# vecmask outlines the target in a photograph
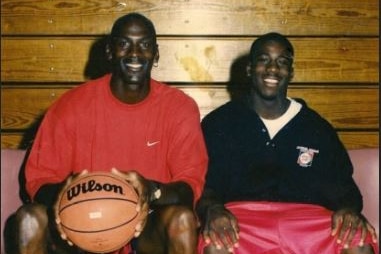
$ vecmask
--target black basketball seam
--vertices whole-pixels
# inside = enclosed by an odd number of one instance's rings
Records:
[[[62,224],[63,227],[74,232],[81,233],[97,233],[106,231],[115,229],[123,226],[124,225],[128,224],[129,223],[133,220],[138,216],[138,213],[136,213],[134,217],[133,217],[129,220],[121,224],[110,228],[99,230],[94,231],[90,231],[76,230],[66,226]]]
[[[114,198],[102,197],[98,197],[100,198],[95,198],[87,199],[79,201],[76,201],[72,203],[60,208],[59,214],[61,214],[62,211],[71,206],[81,203],[90,201],[99,200],[120,200],[129,202],[135,204],[137,204],[137,202],[133,200],[129,199],[119,198]]]

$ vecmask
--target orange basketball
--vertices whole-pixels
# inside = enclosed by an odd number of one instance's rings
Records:
[[[59,198],[58,215],[60,219],[63,231],[65,232],[69,240],[82,249],[94,253],[100,253],[111,252],[119,249],[125,245],[132,239],[138,219],[139,215],[136,210],[138,196],[132,186],[123,179],[113,174],[104,172],[96,172],[86,174],[76,179],[64,190]]]

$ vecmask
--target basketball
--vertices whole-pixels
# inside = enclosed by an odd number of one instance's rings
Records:
[[[136,209],[138,198],[137,194],[133,187],[122,178],[111,173],[103,172],[95,172],[86,174],[75,179],[61,193],[58,202],[58,214],[62,228],[71,242],[83,250],[95,253],[102,253],[111,252],[120,249],[132,239],[138,219],[139,215]]]

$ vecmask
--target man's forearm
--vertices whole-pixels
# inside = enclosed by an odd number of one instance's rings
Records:
[[[217,207],[219,206],[224,207],[224,205],[221,199],[217,196],[213,190],[209,189],[205,189],[199,201],[198,202],[196,207],[196,211],[201,220],[203,221],[206,215],[208,209],[212,207]]]
[[[187,206],[193,208],[193,199],[194,197],[192,189],[187,183],[183,182],[176,182],[165,184],[154,182],[153,181],[154,185],[151,184],[151,192],[150,196],[155,200],[151,202],[153,206],[170,205],[182,205]],[[159,187],[160,193],[160,197],[157,199],[155,199],[155,192],[157,193]]]
[[[49,207],[53,206],[56,201],[57,197],[59,192],[62,187],[62,183],[57,183],[59,184],[46,184],[41,187],[36,194],[34,198],[34,201],[38,203],[42,204],[48,207]]]

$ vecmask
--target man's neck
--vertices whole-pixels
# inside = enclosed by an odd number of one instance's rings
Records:
[[[290,100],[286,98],[276,98],[272,100],[266,100],[262,98],[258,98],[257,96],[251,96],[249,100],[249,107],[253,110],[261,117],[267,119],[274,119],[278,118],[284,114],[287,110],[290,104]]]
[[[110,85],[112,93],[118,100],[124,103],[129,104],[134,104],[138,103],[142,101],[148,96],[150,90],[149,79],[147,83],[148,84],[126,83],[122,81],[124,80],[116,79],[112,79]]]

